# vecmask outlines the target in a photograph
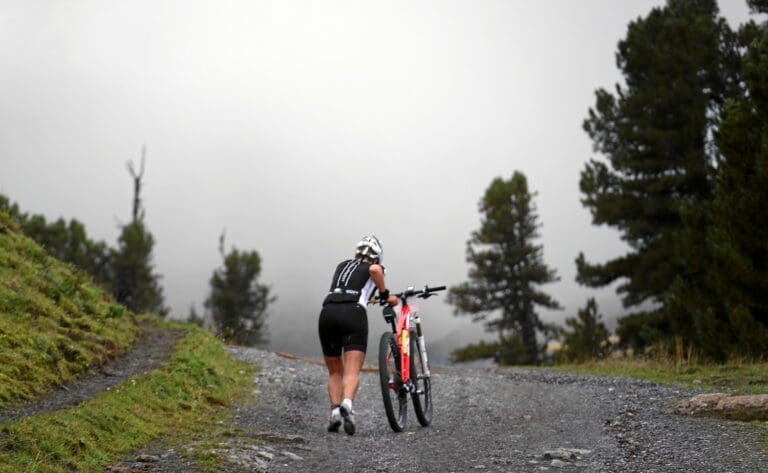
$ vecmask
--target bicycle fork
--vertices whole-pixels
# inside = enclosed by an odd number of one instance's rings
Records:
[[[414,314],[413,319],[416,328],[417,340],[417,346],[420,354],[420,358],[423,364],[424,378],[428,378],[431,376],[427,354],[424,335],[423,335],[420,317],[416,314]]]

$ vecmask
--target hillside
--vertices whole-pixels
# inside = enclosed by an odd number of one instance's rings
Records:
[[[88,275],[50,256],[32,240],[20,234],[16,225],[6,213],[0,213],[0,408],[32,398],[81,374],[89,368],[129,348],[137,339],[139,330],[136,317],[114,301],[110,295],[94,285]]]
[[[152,314],[135,315],[116,302],[109,294],[93,284],[88,275],[50,256],[36,243],[20,234],[18,228],[7,214],[0,213],[0,473],[100,471],[136,449],[158,443],[172,445],[180,439],[207,435],[217,429],[226,414],[226,408],[252,385],[253,368],[231,358],[220,341],[209,332],[192,325],[169,323]],[[195,451],[189,453],[193,463],[200,462]]]

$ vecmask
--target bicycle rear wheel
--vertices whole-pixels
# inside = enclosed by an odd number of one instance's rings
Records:
[[[419,350],[416,333],[412,332],[410,338],[410,349],[411,377],[414,383],[415,387],[411,394],[416,416],[420,424],[425,427],[431,424],[433,408],[432,402],[431,379],[426,376],[426,368],[425,363]]]
[[[380,339],[379,350],[379,373],[384,405],[388,421],[392,429],[396,432],[400,432],[404,429],[406,421],[408,399],[407,394],[403,387],[400,375],[400,357],[393,333],[385,332]]]

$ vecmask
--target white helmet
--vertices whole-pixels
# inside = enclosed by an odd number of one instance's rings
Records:
[[[380,262],[382,258],[383,250],[381,242],[375,236],[372,235],[363,237],[356,247],[356,256],[361,256],[371,258]]]

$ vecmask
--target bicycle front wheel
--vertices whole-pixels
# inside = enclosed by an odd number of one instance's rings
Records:
[[[389,424],[395,432],[399,432],[403,431],[406,422],[408,398],[407,393],[403,388],[399,367],[400,363],[400,355],[396,344],[394,335],[389,332],[385,332],[380,339],[379,350],[379,368],[380,380],[385,410]]]
[[[418,346],[417,335],[413,331],[410,338],[410,349],[411,377],[414,383],[415,387],[411,394],[417,419],[422,426],[427,426],[431,424],[433,408],[432,402],[431,379],[426,374],[426,365]]]

